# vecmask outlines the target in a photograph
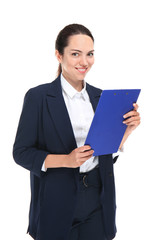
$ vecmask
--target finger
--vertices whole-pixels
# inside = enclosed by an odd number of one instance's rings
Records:
[[[134,103],[133,106],[134,106],[134,110],[137,111],[139,107],[137,103]]]
[[[134,122],[135,121],[139,121],[139,123],[141,118],[139,116],[137,117],[133,117],[128,119],[122,122],[125,124],[128,124]]]
[[[128,119],[123,121],[124,124],[128,124],[131,123],[135,121],[140,121],[140,117],[138,116],[134,117],[132,117]]]
[[[139,116],[139,112],[135,111],[131,111],[129,112],[122,117],[125,118],[126,118],[134,116]]]
[[[90,150],[92,148],[88,145],[84,145],[84,146],[77,148],[78,153],[79,152],[82,152]]]
[[[140,123],[140,121],[134,121],[129,123],[125,124],[128,126],[138,126]]]
[[[93,155],[94,151],[92,150],[87,151],[82,153],[79,153],[79,157],[80,159],[83,158],[88,157]]]
[[[135,118],[139,119],[138,118],[140,119],[140,115],[139,114],[135,114],[133,115],[128,116],[125,120],[124,118],[124,121],[128,121],[126,120],[131,121]]]
[[[76,158],[76,162],[80,162],[78,161],[82,162],[80,161],[84,162],[93,156],[93,152],[95,151],[91,150],[90,153],[86,152],[82,153],[78,153],[78,154]]]
[[[77,163],[81,163],[82,164],[92,157],[94,155],[90,155],[87,157],[82,158],[78,160],[77,159]]]
[[[134,108],[133,110],[129,112],[122,116],[125,118],[129,117],[133,115],[135,115],[135,114],[137,111],[139,107],[137,103],[135,103],[133,104]],[[138,112],[138,114],[139,114],[139,113]]]

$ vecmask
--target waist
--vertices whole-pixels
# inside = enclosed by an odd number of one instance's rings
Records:
[[[86,188],[93,186],[94,187],[100,187],[102,186],[100,174],[99,170],[99,166],[97,165],[95,168],[90,171],[82,173],[79,173],[79,181],[80,185],[85,187]]]

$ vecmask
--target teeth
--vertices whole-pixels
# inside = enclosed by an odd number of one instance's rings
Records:
[[[78,68],[79,71],[84,72],[87,70],[85,69],[80,69]]]

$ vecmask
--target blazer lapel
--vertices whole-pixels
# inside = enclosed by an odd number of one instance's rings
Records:
[[[88,93],[90,99],[94,112],[95,112],[97,105],[99,101],[100,95],[101,97],[102,90],[94,87],[90,85],[87,83],[86,85],[86,89]]]
[[[66,152],[68,155],[73,149],[77,148],[77,146],[73,131],[71,123],[69,116],[64,100],[62,93],[62,91],[60,82],[60,78],[59,76],[56,80],[51,83],[50,88],[47,95],[47,101],[50,114],[56,128],[63,144]]]

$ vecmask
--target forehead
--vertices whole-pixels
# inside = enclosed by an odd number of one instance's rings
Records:
[[[83,51],[89,51],[93,50],[94,44],[92,38],[87,35],[79,34],[75,35],[74,35],[70,37],[69,38],[68,47],[67,45],[68,50],[71,49],[77,49]]]

